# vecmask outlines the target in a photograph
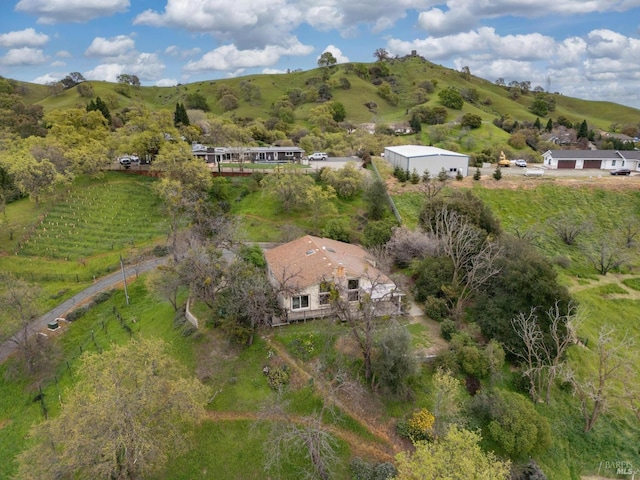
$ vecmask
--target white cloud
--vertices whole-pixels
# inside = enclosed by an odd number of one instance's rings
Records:
[[[21,47],[40,47],[46,44],[49,40],[49,38],[46,34],[38,33],[32,28],[28,28],[20,31],[14,31],[3,34],[0,34],[0,47],[10,48]]]
[[[126,53],[135,48],[135,41],[126,35],[121,35],[108,39],[101,37],[96,37],[92,42],[85,52],[85,56],[110,57],[114,57],[126,54]]]
[[[276,69],[268,68],[264,68],[261,73],[264,74],[285,74],[288,72],[285,70]]]
[[[183,49],[175,45],[171,45],[165,49],[164,53],[171,56],[178,56],[182,58],[185,58],[197,55],[201,52],[200,48],[196,47],[189,49]]]
[[[50,83],[59,81],[62,77],[63,76],[58,76],[50,74],[51,73],[47,73],[43,75],[32,80],[32,83],[40,84],[45,85]]]
[[[139,53],[135,54],[129,54],[125,63],[116,62],[100,64],[84,74],[88,80],[102,80],[116,83],[118,75],[125,73],[138,76],[142,80],[159,80],[165,68],[165,66],[156,54],[148,53]]]
[[[322,53],[329,52],[336,58],[338,64],[346,63],[350,62],[349,58],[343,54],[341,50],[337,47],[333,45],[329,45],[324,49]]]
[[[70,52],[63,50],[56,52],[56,56],[60,58],[72,58],[72,54]]]
[[[638,0],[497,0],[489,1],[467,0],[430,1],[432,8],[420,13],[418,25],[433,35],[445,35],[466,30],[475,26],[483,19],[513,16],[513,17],[536,18],[557,15],[585,15],[591,13],[614,11],[625,11],[639,6]],[[446,10],[435,7],[446,4]]]
[[[45,63],[48,57],[44,55],[42,50],[26,47],[22,48],[10,49],[3,57],[0,57],[0,64],[11,66],[16,66],[39,65]]]
[[[181,28],[191,32],[208,33],[222,42],[231,42],[243,49],[261,48],[268,44],[285,44],[291,40],[293,30],[299,26],[303,19],[299,7],[284,0],[264,0],[257,2],[250,0],[238,0],[231,2],[223,2],[216,0],[201,0],[190,2],[179,0],[168,0],[164,12],[146,10],[134,19],[134,24],[155,26]]]
[[[66,65],[66,63],[62,61],[55,61],[50,64],[51,67],[62,67]]]
[[[199,60],[188,62],[184,69],[188,72],[196,72],[222,70],[222,71],[243,68],[271,66],[277,63],[281,56],[286,55],[307,55],[312,52],[313,47],[304,45],[296,41],[287,47],[283,47],[275,45],[270,45],[262,49],[240,50],[234,45],[225,45],[217,48],[205,54]]]
[[[179,82],[175,79],[168,78],[165,78],[158,80],[155,82],[155,86],[162,87],[167,87],[176,86]]]
[[[113,15],[113,14],[127,11],[130,5],[129,0],[20,0],[16,5],[15,10],[22,13],[33,15],[38,17],[38,23],[47,24],[78,22],[86,22],[95,18]]]

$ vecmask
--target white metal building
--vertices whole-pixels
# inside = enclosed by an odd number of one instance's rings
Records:
[[[443,168],[451,176],[456,176],[459,171],[465,178],[468,174],[469,157],[467,155],[430,146],[412,145],[386,147],[384,153],[385,159],[395,167],[399,167],[410,172],[415,169],[421,176],[426,169],[433,176],[437,175]]]

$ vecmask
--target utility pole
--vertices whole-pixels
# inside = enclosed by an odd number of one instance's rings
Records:
[[[129,298],[127,288],[126,278],[125,273],[123,260],[122,255],[120,255],[120,259],[121,267],[122,274],[124,287],[126,302],[127,305],[129,305]]]

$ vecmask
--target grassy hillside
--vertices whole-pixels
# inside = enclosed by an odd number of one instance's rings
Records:
[[[399,101],[397,105],[390,104],[377,95],[377,86],[370,81],[361,79],[345,65],[338,65],[330,69],[327,83],[331,88],[333,99],[344,104],[347,114],[347,120],[353,123],[408,121],[407,110],[414,106],[411,99],[412,93],[420,82],[427,80],[437,84],[436,91],[429,95],[428,106],[440,105],[437,94],[443,88],[472,89],[477,91],[479,101],[472,105],[466,103],[462,111],[450,111],[449,121],[466,112],[478,113],[487,124],[484,129],[495,129],[490,122],[493,118],[509,114],[519,121],[534,121],[536,117],[527,110],[533,100],[533,94],[522,95],[516,100],[510,99],[508,90],[489,81],[473,76],[467,81],[459,72],[430,62],[419,57],[409,57],[386,61],[390,74],[387,78],[392,84],[393,91],[398,94]],[[107,100],[112,110],[120,110],[138,101],[152,109],[174,109],[176,102],[184,102],[188,94],[197,93],[205,96],[213,114],[232,117],[269,118],[271,106],[290,90],[313,88],[323,82],[321,68],[307,71],[296,71],[285,74],[268,74],[199,82],[171,87],[130,87],[128,96],[118,93],[118,85],[106,82],[90,81],[95,95]],[[613,122],[621,125],[637,123],[639,112],[635,109],[612,103],[587,101],[555,94],[557,110],[549,115],[554,118],[562,115],[573,121],[587,120],[591,126],[607,130]],[[29,103],[38,103],[48,110],[85,106],[89,99],[79,96],[76,86],[55,96],[47,96],[47,87],[22,83],[27,93],[25,99]],[[229,87],[237,93],[239,104],[237,109],[225,113],[216,98],[217,88],[223,85]],[[247,82],[260,89],[261,101],[249,103],[239,94],[241,82]],[[315,103],[305,103],[295,109],[296,122],[306,123]],[[346,78],[352,86],[347,91],[338,86],[340,78]],[[368,102],[375,102],[378,106],[373,112],[364,106]]]

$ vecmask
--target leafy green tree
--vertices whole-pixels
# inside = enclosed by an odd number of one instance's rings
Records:
[[[551,118],[550,117],[546,125],[545,129],[547,132],[551,132],[553,129],[553,122]]]
[[[152,168],[162,172],[165,178],[178,181],[186,188],[201,195],[206,195],[210,189],[212,184],[212,179],[210,171],[206,164],[192,155],[191,148],[185,142],[175,143],[166,142],[162,146]]]
[[[397,480],[417,480],[445,478],[449,480],[508,480],[510,471],[510,463],[506,461],[501,461],[491,452],[487,453],[483,452],[480,446],[481,438],[480,434],[452,426],[444,437],[434,442],[418,442],[413,453],[400,453],[396,457],[398,471]]]
[[[322,231],[322,235],[327,238],[343,242],[348,243],[350,242],[350,238],[349,225],[345,222],[341,220],[337,219],[330,219],[326,224]]]
[[[460,381],[453,376],[450,371],[440,368],[439,367],[433,377],[433,385],[432,396],[434,421],[433,430],[436,439],[444,437],[447,433],[451,425],[460,424],[464,422],[464,408],[465,410],[464,392]]]
[[[578,130],[577,134],[577,138],[580,139],[584,138],[588,138],[589,134],[589,131],[588,126],[586,120],[583,120]]]
[[[337,122],[341,122],[345,120],[346,116],[346,110],[343,104],[339,102],[335,101],[331,103],[331,107],[332,115],[334,121]]]
[[[440,101],[444,106],[449,108],[458,110],[462,109],[462,107],[464,102],[463,98],[458,90],[452,87],[448,87],[445,89],[440,91],[438,94]]]
[[[186,108],[190,109],[201,110],[205,112],[209,112],[210,108],[205,97],[199,93],[196,92],[187,94],[185,101]]]
[[[467,127],[471,129],[476,129],[481,127],[482,123],[482,118],[478,115],[471,113],[466,113],[462,118],[461,123],[462,127]]]
[[[499,445],[501,450],[512,458],[526,458],[531,454],[544,452],[551,445],[551,431],[547,418],[537,412],[531,402],[524,395],[504,390],[498,390],[489,396],[488,403],[489,422],[487,428],[490,437]]]
[[[536,119],[533,126],[536,130],[540,131],[542,128],[541,122],[539,117],[536,117]]]
[[[295,169],[291,167],[277,168],[273,173],[265,177],[262,182],[264,192],[275,197],[280,202],[280,206],[283,211],[288,213],[293,210],[301,208],[306,204],[307,192],[314,184],[313,178],[309,175],[296,173]]]
[[[18,457],[20,479],[90,478],[106,478],[129,479],[144,478],[160,471],[167,461],[169,452],[175,454],[186,450],[187,431],[186,426],[203,418],[207,390],[198,380],[188,377],[184,368],[169,356],[166,345],[158,340],[134,340],[122,346],[115,346],[101,354],[85,353],[77,373],[78,379],[73,389],[63,396],[64,402],[60,415],[31,428],[35,443]]]
[[[321,216],[331,216],[336,214],[337,210],[335,206],[332,202],[336,197],[335,189],[329,185],[324,188],[322,186],[313,184],[306,189],[304,202],[310,213],[314,223],[319,222]]]
[[[543,311],[548,311],[558,303],[560,314],[566,316],[570,299],[567,289],[559,283],[557,275],[551,263],[526,241],[502,235],[503,253],[496,263],[502,272],[490,280],[471,308],[469,313],[477,322],[486,338],[497,340],[503,344],[507,352],[524,351],[524,345],[513,331],[511,320],[521,312],[529,312],[532,306]],[[540,315],[538,323],[544,336],[548,336],[551,319]],[[561,336],[567,333],[560,331]]]
[[[364,183],[364,178],[362,174],[357,168],[355,162],[348,162],[344,167],[338,170],[327,168],[323,169],[320,176],[322,181],[333,187],[340,198],[346,199],[350,199],[360,192]]]
[[[174,116],[174,124],[176,127],[183,126],[190,126],[190,121],[185,108],[183,104],[178,102],[175,109]]]
[[[395,326],[397,327],[386,329],[377,346],[377,352],[373,364],[373,369],[380,385],[388,389],[397,395],[406,395],[409,391],[408,380],[417,373],[417,365],[414,357],[411,351],[411,336],[405,327]]]
[[[370,183],[369,183],[364,193],[364,199],[366,203],[367,215],[370,220],[381,220],[389,209],[389,206],[385,184],[377,179]]]
[[[337,64],[337,60],[331,52],[327,51],[323,53],[322,53],[318,59],[317,63],[319,67],[331,67]]]
[[[139,78],[135,75],[133,75],[124,73],[117,76],[117,82],[122,84],[134,86],[140,86],[140,82]]]
[[[542,116],[542,117],[546,116],[549,112],[548,104],[544,96],[539,94],[540,95],[536,95],[529,109],[530,112],[537,116]]]
[[[498,181],[501,180],[502,176],[502,172],[500,166],[497,166],[496,169],[493,174],[493,178]]]

